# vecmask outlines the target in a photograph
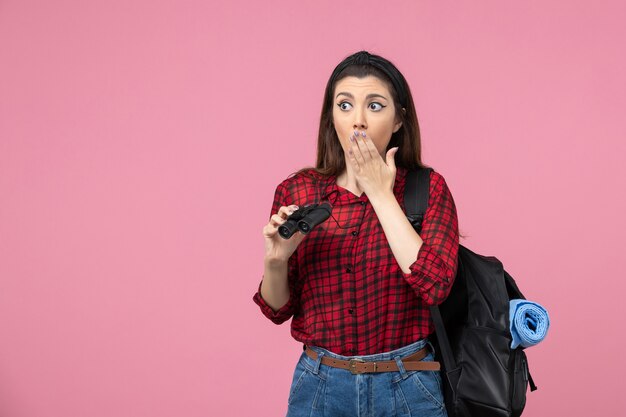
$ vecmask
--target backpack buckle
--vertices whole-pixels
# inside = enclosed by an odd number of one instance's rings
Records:
[[[419,214],[416,214],[412,215],[408,215],[406,216],[409,221],[413,227],[415,229],[420,231],[421,227],[423,219],[423,215]]]

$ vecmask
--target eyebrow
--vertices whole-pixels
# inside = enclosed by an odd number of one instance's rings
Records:
[[[371,93],[366,96],[366,99],[375,98],[373,97],[378,97],[388,100],[385,96],[378,94],[375,93]],[[352,99],[354,99],[354,97],[351,93],[345,92],[341,92],[336,95],[336,98],[340,96],[340,95],[344,95]]]

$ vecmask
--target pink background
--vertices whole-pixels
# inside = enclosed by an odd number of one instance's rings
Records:
[[[621,1],[588,2],[576,1],[341,1],[54,1],[0,1],[0,411],[1,417],[274,416],[284,415],[291,376],[302,346],[291,338],[288,323],[278,327],[263,317],[252,299],[263,272],[263,227],[268,220],[275,186],[296,168],[314,163],[317,127],[324,86],[334,66],[347,55],[363,48],[391,59],[406,76],[413,91],[423,138],[424,160],[444,175],[455,199],[464,244],[478,253],[499,257],[528,297],[548,307],[552,324],[545,342],[527,351],[538,391],[529,394],[525,416],[619,415],[626,406],[622,392],[624,291],[625,174],[625,7]]]

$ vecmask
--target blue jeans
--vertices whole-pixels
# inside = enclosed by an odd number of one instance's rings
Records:
[[[394,416],[447,417],[442,392],[442,379],[439,371],[406,371],[402,365],[401,359],[418,351],[428,344],[432,350],[422,361],[433,361],[433,348],[426,338],[416,342],[393,351],[363,356],[346,356],[338,355],[322,348],[311,346],[318,354],[318,360],[313,360],[303,351],[295,368],[289,396],[287,417],[316,416],[341,417],[371,417]],[[368,361],[396,360],[400,371],[375,373],[353,374],[348,370],[335,368],[320,363],[323,356],[346,360],[358,358]]]

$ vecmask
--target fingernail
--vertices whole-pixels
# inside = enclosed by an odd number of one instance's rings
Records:
[[[354,142],[355,140],[355,138],[352,134],[350,137],[350,141]]]
[[[354,132],[353,132],[355,137],[359,135],[359,134],[358,130],[354,130]]]
[[[365,137],[366,135],[365,131],[362,132],[362,137]]]

